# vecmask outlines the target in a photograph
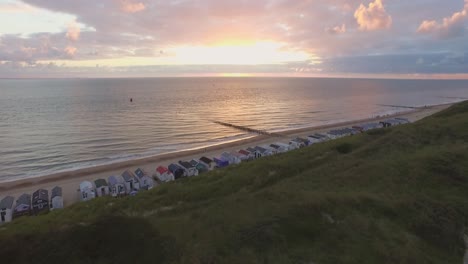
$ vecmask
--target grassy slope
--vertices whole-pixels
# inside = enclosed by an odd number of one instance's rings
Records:
[[[220,263],[461,263],[465,249],[463,238],[464,228],[468,223],[468,101],[414,124],[379,130],[244,164],[164,185],[138,196],[121,199],[103,198],[38,217],[24,218],[0,228],[0,256],[7,257],[6,263],[29,262],[60,262],[65,259],[68,263]]]

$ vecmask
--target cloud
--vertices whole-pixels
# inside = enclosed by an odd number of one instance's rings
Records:
[[[427,34],[432,34],[440,38],[452,38],[460,36],[464,33],[465,29],[464,23],[468,16],[468,0],[465,0],[465,4],[463,10],[458,12],[455,12],[452,16],[444,18],[442,22],[440,23],[434,20],[424,20],[419,27],[417,31],[418,33]]]
[[[404,60],[404,56],[422,52],[437,53],[444,51],[465,52],[468,36],[442,42],[440,38],[421,38],[415,31],[424,19],[448,16],[461,9],[455,1],[425,0],[397,1],[363,0],[329,0],[325,1],[309,0],[241,0],[231,1],[209,0],[82,0],[78,1],[22,0],[35,8],[57,14],[68,14],[73,17],[54,22],[66,29],[61,32],[44,34],[0,35],[0,61],[41,62],[56,61],[60,64],[67,61],[67,67],[89,65],[99,64],[103,66],[124,65],[130,60],[134,66],[142,62],[162,64],[176,56],[172,51],[182,47],[209,47],[227,45],[248,45],[268,41],[282,44],[286,50],[304,52],[324,59],[323,70],[329,72],[338,71],[396,71],[400,69],[416,72],[434,62],[423,56],[424,64],[415,64],[419,56],[400,64],[393,60]],[[74,18],[80,32],[74,35],[66,23]],[[372,54],[403,54],[402,56],[376,57],[368,58]],[[348,60],[348,56],[362,56],[362,60]],[[392,34],[377,30],[392,27]],[[211,68],[199,66],[200,72],[211,71]],[[242,67],[225,69],[242,72]],[[412,64],[416,68],[405,68],[405,64]],[[114,59],[119,60],[120,64],[111,64]],[[197,66],[192,66],[193,72],[198,73]],[[35,18],[31,17],[30,24],[34,24]],[[375,29],[373,34],[363,33]],[[179,71],[174,65],[170,70]],[[356,66],[362,62],[361,70]]]
[[[342,26],[337,26],[330,28],[326,28],[325,31],[330,34],[334,35],[335,34],[341,34],[346,32],[346,25],[344,24],[340,25]]]
[[[0,3],[0,13],[30,13],[35,12],[38,10],[30,5],[19,2],[18,3],[14,2],[10,3],[6,2],[8,3]]]
[[[76,41],[79,39],[80,33],[80,29],[75,20],[68,25],[66,36],[67,38],[68,39],[72,41]]]
[[[130,0],[121,0],[120,3],[120,8],[123,12],[130,13],[136,13],[145,10],[146,8],[144,4],[140,2],[135,3]]]
[[[392,16],[388,15],[384,7],[382,0],[375,0],[375,2],[371,2],[368,7],[362,4],[358,8],[355,12],[354,16],[359,26],[360,30],[371,31],[390,28],[392,24]]]
[[[63,34],[38,33],[25,37],[18,35],[0,35],[0,61],[23,62],[32,63],[40,60],[61,59],[69,57],[65,49],[67,45],[67,41],[63,36]]]
[[[71,57],[73,57],[75,54],[77,50],[77,48],[72,46],[67,46],[64,50],[65,54]]]

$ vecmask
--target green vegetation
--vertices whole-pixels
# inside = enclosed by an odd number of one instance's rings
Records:
[[[38,217],[23,218],[0,228],[0,254],[4,263],[361,263],[461,263],[465,252],[464,236],[468,222],[468,101],[414,124],[379,130],[321,144],[273,157],[266,158],[164,185],[134,197],[120,199],[102,198]]]

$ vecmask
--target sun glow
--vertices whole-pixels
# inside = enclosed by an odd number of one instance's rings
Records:
[[[219,74],[218,75],[218,76],[223,77],[251,77],[256,75],[249,73],[221,73]]]
[[[281,64],[291,62],[307,62],[311,64],[317,64],[321,63],[321,59],[313,54],[310,54],[304,51],[287,49],[284,44],[273,42],[240,43],[236,42],[231,42],[210,46],[178,46],[154,49],[156,56],[130,56],[115,58],[103,59],[61,60],[65,65],[75,67],[93,67],[96,65],[114,67],[146,66],[157,65],[268,65]],[[40,61],[44,63],[49,63],[54,61]],[[79,54],[81,51],[77,49],[76,53]]]

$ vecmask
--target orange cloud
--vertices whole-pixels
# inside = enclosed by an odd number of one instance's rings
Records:
[[[68,26],[68,27],[66,35],[67,39],[68,39],[72,41],[76,41],[79,39],[80,33],[80,29],[78,25],[75,21],[72,21]]]
[[[468,0],[465,0],[465,4],[463,10],[459,12],[455,12],[451,17],[447,17],[443,19],[442,23],[438,23],[437,21],[433,20],[424,20],[419,27],[417,31],[419,33],[431,34],[435,34],[441,37],[453,37],[458,36],[462,31],[463,33],[464,26],[463,24],[465,19],[468,17]]]
[[[74,56],[77,50],[78,49],[72,46],[67,46],[64,50],[64,51],[66,54],[66,55],[70,56]]]
[[[368,7],[362,4],[358,8],[355,12],[354,16],[356,20],[359,25],[360,30],[370,31],[382,29],[390,28],[392,24],[392,16],[388,15],[384,7],[382,0],[375,0],[375,2],[371,2]]]
[[[146,8],[144,4],[140,2],[135,3],[130,1],[131,0],[121,0],[120,3],[120,9],[125,12],[128,13],[136,13],[145,10]]]

